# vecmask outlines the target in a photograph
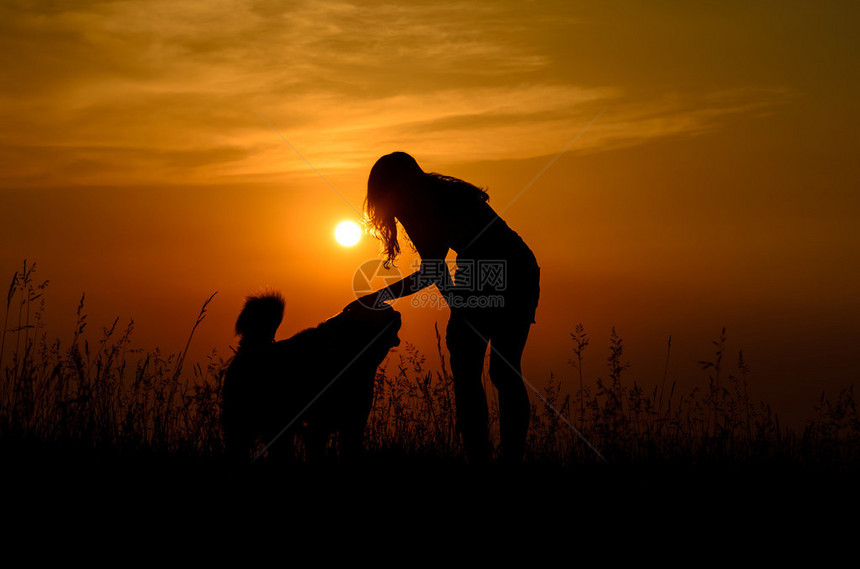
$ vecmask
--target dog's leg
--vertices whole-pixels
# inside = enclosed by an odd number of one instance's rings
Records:
[[[224,428],[225,454],[228,472],[232,475],[237,475],[245,471],[250,463],[251,459],[251,451],[255,440],[252,434],[247,429],[233,428]]]

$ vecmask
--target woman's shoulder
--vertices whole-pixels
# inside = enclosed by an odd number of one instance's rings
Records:
[[[407,230],[415,245],[419,241],[430,241],[443,242],[459,255],[470,255],[479,256],[494,255],[498,258],[508,258],[527,247],[518,234],[509,227],[488,202],[486,193],[465,191],[463,187],[440,184],[432,194],[432,199],[423,203],[410,213]]]

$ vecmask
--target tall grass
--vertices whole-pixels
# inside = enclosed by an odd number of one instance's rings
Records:
[[[14,327],[4,327],[0,350],[0,442],[7,444],[45,442],[111,451],[132,452],[146,451],[168,454],[209,454],[219,452],[222,445],[219,416],[221,383],[225,366],[213,349],[205,366],[196,363],[189,372],[182,367],[194,332],[202,321],[212,297],[205,301],[184,350],[178,354],[167,354],[158,349],[145,353],[130,346],[135,324],[131,319],[123,329],[117,319],[93,340],[89,337],[84,295],[79,302],[71,342],[64,346],[59,339],[49,340],[45,332],[43,292],[48,283],[34,281],[35,266],[24,263],[23,270],[15,273],[7,293],[6,322],[10,314],[18,320]]]
[[[453,382],[445,364],[438,327],[436,329],[437,351],[441,358],[441,372],[428,369],[426,357],[413,345],[406,341],[392,366],[390,359],[378,370],[374,401],[366,432],[366,445],[373,451],[395,451],[435,456],[456,456],[462,451],[454,419],[455,412]]]
[[[642,385],[630,376],[634,369],[625,357],[623,338],[612,328],[606,355],[591,355],[592,340],[580,323],[571,335],[574,377],[562,380],[552,375],[533,396],[526,460],[569,467],[604,462],[619,464],[670,464],[678,462],[741,465],[788,461],[805,465],[847,468],[856,466],[860,457],[860,423],[852,387],[844,389],[832,400],[822,395],[816,406],[816,415],[801,430],[782,426],[776,413],[765,403],[749,398],[750,371],[742,351],[730,362],[724,329],[713,343],[713,357],[701,362],[702,377],[692,379],[697,385],[683,394],[669,373],[671,337],[667,345],[665,370],[659,385]],[[24,263],[9,285],[0,341],[0,449],[17,444],[49,444],[72,448],[95,449],[123,454],[219,458],[224,451],[220,425],[220,400],[223,375],[229,362],[212,350],[204,363],[187,364],[186,358],[194,333],[204,320],[211,296],[204,302],[182,352],[143,351],[133,346],[134,321],[121,326],[118,319],[93,337],[87,319],[84,296],[78,304],[76,322],[67,346],[46,336],[44,319],[47,282],[35,279],[35,265]],[[378,370],[375,398],[365,436],[368,453],[461,460],[462,450],[456,427],[453,382],[436,329],[437,351],[433,362],[407,341]],[[585,375],[582,362],[591,357],[605,357],[607,374],[592,378]],[[492,434],[498,439],[498,407],[492,382],[485,376],[484,381],[490,400]]]
[[[833,402],[822,394],[814,417],[800,430],[780,425],[779,415],[765,402],[752,400],[749,394],[749,369],[742,350],[738,351],[734,366],[727,365],[725,328],[713,342],[713,358],[699,362],[704,375],[687,393],[679,393],[677,380],[667,386],[671,337],[668,342],[664,375],[659,385],[646,386],[628,378],[630,363],[624,359],[623,341],[613,328],[610,334],[606,377],[597,377],[591,384],[566,394],[560,381],[551,380],[532,409],[531,453],[534,460],[547,460],[570,465],[604,461],[626,464],[693,463],[733,465],[755,465],[791,462],[801,465],[834,468],[855,468],[860,458],[860,417],[857,413],[852,387],[844,388]],[[585,347],[591,341],[579,323],[572,334],[574,358],[570,363],[581,371]],[[565,428],[555,417],[569,418]]]

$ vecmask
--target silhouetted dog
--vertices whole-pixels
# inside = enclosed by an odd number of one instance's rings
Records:
[[[322,454],[332,434],[336,434],[341,457],[353,456],[361,452],[365,425],[372,405],[376,372],[391,347],[399,345],[400,313],[389,307],[381,310],[360,308],[344,311],[313,328],[305,330],[286,340],[274,342],[274,335],[283,318],[284,301],[277,292],[248,297],[236,323],[236,332],[241,338],[237,352],[227,371],[223,388],[222,421],[228,456],[234,465],[246,464],[262,445],[269,445],[267,451],[270,459],[294,456],[296,435],[301,435],[308,459],[313,459]]]

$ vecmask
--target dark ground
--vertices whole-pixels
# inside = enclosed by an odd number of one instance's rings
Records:
[[[374,455],[361,464],[260,468],[241,477],[229,477],[218,460],[139,455],[125,456],[52,447],[8,448],[1,453],[5,553],[20,550],[29,557],[125,566],[127,562],[266,565],[300,562],[311,566],[340,564],[443,565],[487,564],[644,565],[738,564],[790,562],[803,550],[821,566],[855,552],[858,500],[857,474],[778,465],[739,468],[713,465],[600,465],[566,468],[536,464],[474,468],[459,461]]]
[[[319,516],[406,519],[441,516],[461,523],[518,518],[556,525],[588,520],[595,524],[650,523],[659,520],[703,523],[727,516],[737,524],[752,523],[755,516],[776,521],[825,519],[840,511],[856,521],[860,481],[858,472],[806,467],[788,462],[751,466],[692,464],[616,465],[603,464],[564,468],[554,465],[528,463],[514,467],[495,464],[481,468],[453,459],[374,455],[350,466],[328,463],[315,466],[296,464],[275,467],[256,465],[241,475],[231,475],[218,459],[110,453],[48,445],[1,445],[0,460],[6,507],[25,513],[57,509],[66,512],[101,510],[108,517],[158,510],[195,515],[208,510],[216,516],[228,516],[230,512],[287,513],[292,517]]]

